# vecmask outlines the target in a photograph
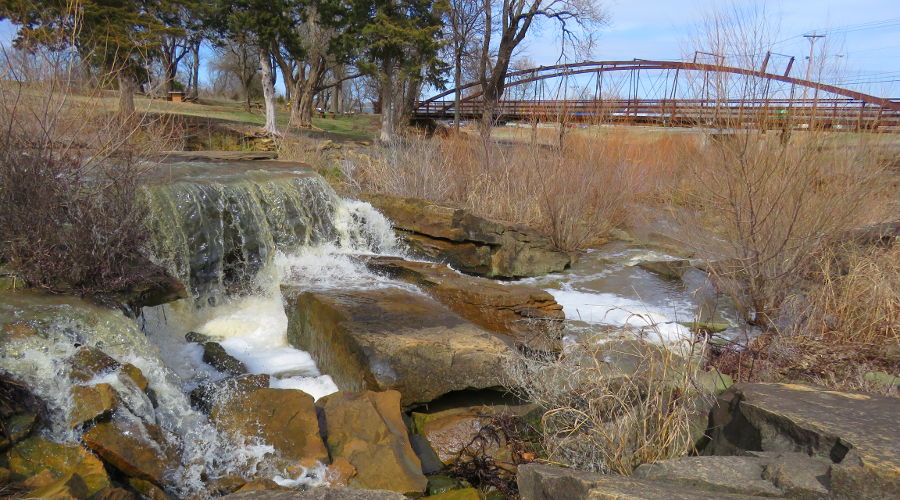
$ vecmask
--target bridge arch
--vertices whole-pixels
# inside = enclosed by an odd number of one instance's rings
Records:
[[[829,108],[833,121],[839,114],[845,117],[852,113],[858,121],[863,114],[868,122],[900,126],[900,101],[868,94],[837,86],[769,72],[722,65],[680,61],[638,60],[627,61],[593,61],[545,66],[510,72],[507,77],[506,89],[538,81],[587,74],[597,74],[599,79],[605,72],[675,71],[676,86],[679,73],[711,73],[758,78],[768,82],[780,82],[792,86],[791,98],[783,100],[789,107],[795,104],[816,106],[814,101],[803,102],[793,97],[793,89],[806,89],[818,96],[819,92],[841,97],[827,102],[834,105],[834,109]],[[416,115],[422,117],[448,117],[455,104],[452,100],[441,100],[449,96],[453,96],[457,90],[463,91],[479,87],[479,82],[473,82],[440,93],[417,104]],[[471,115],[478,114],[481,92],[477,91],[464,96],[461,100]],[[677,99],[663,99],[674,111]],[[601,95],[595,102],[604,101]],[[498,113],[504,114],[502,106]],[[657,107],[661,110],[661,104],[657,103]],[[841,112],[836,111],[840,104]],[[641,100],[635,96],[634,101]]]

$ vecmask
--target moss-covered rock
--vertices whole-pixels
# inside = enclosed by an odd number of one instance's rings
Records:
[[[93,494],[111,485],[109,478],[101,460],[79,445],[54,443],[39,437],[32,437],[18,444],[8,452],[7,458],[10,470],[14,475],[20,478],[32,477],[46,470],[54,481],[72,474],[77,474],[86,486],[89,494]]]

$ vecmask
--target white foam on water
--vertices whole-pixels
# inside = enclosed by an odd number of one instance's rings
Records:
[[[306,468],[301,466],[301,473],[295,478],[286,478],[279,475],[273,476],[273,481],[282,487],[297,488],[304,486],[309,487],[317,487],[325,485],[326,479],[327,468],[324,464],[318,463],[315,467]]]
[[[270,388],[283,389],[293,389],[302,391],[310,395],[316,400],[322,397],[335,392],[339,390],[331,376],[327,375],[321,375],[314,377],[296,377],[274,378],[270,380]]]
[[[623,327],[634,330],[649,340],[664,343],[672,343],[692,339],[692,334],[688,328],[676,323],[680,312],[676,309],[667,311],[657,307],[652,307],[642,302],[610,293],[594,293],[572,290],[546,289],[562,307],[567,319],[593,324]],[[688,313],[682,311],[684,319],[690,317]]]

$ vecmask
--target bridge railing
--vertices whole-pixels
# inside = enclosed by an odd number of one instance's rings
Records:
[[[821,99],[614,99],[592,100],[502,100],[495,109],[494,114],[499,120],[516,120],[601,122],[627,122],[681,126],[715,126],[780,128],[784,126],[818,126],[842,129],[882,129],[889,131],[900,128],[900,111],[871,105],[859,99],[845,98]],[[455,102],[450,100],[423,102],[415,111],[415,115],[421,118],[452,119],[455,114]],[[481,116],[485,104],[478,100],[463,101],[459,107],[459,115],[465,119]]]

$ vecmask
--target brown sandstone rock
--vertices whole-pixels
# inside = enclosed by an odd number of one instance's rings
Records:
[[[469,407],[454,408],[428,414],[415,412],[411,414],[415,432],[423,436],[445,465],[450,465],[456,462],[462,450],[468,446],[479,433],[484,426],[489,425],[494,418],[499,416],[520,417],[534,407],[530,406],[495,406],[473,406]],[[501,436],[491,436],[499,439],[491,439],[482,450],[485,455],[494,459],[497,464],[514,470],[516,466],[513,462],[513,451]],[[464,461],[469,457],[463,456]]]
[[[245,365],[240,361],[227,353],[222,345],[216,342],[207,342],[203,345],[204,349],[202,360],[206,363],[212,366],[221,372],[237,376],[246,374],[248,371]]]
[[[346,459],[358,472],[348,483],[353,487],[367,489],[382,489],[407,494],[418,495],[425,491],[427,480],[422,473],[421,464],[411,447],[400,411],[400,394],[396,391],[375,392],[369,391],[360,393],[341,391],[320,399],[317,404],[323,410],[327,424],[327,445],[334,460]]]
[[[77,385],[72,387],[70,391],[72,396],[74,407],[69,416],[69,426],[73,428],[77,427],[84,423],[94,419],[102,415],[111,413],[117,407],[117,394],[111,385],[107,384],[95,384],[97,385],[83,386]]]
[[[129,477],[146,480],[162,487],[166,486],[166,472],[178,467],[180,459],[180,450],[167,436],[164,430],[155,425],[137,420],[115,416],[111,421],[97,424],[82,436],[83,442],[104,460]]]
[[[234,493],[249,492],[273,491],[284,490],[288,490],[289,488],[278,485],[275,481],[267,478],[260,478],[247,482]],[[243,498],[257,498],[256,496],[246,495]]]
[[[394,389],[401,392],[403,405],[430,401],[451,391],[501,386],[505,382],[504,359],[512,351],[507,342],[454,314],[432,299],[401,289],[301,291],[285,285],[282,289],[288,303],[288,339],[292,345],[310,353],[322,372],[331,374],[338,386],[347,390],[383,390]]]
[[[328,453],[319,433],[319,425],[312,396],[297,390],[264,388],[223,400],[214,406],[210,414],[211,418],[219,428],[238,438],[258,438],[274,447],[280,466],[284,468],[304,460],[328,462]]]
[[[35,498],[51,500],[86,500],[90,495],[88,488],[83,479],[77,474],[70,473],[41,488],[36,489],[28,494],[28,498]]]
[[[146,480],[135,478],[129,478],[128,483],[131,488],[140,493],[142,497],[151,500],[171,500],[169,496],[164,491],[154,484]]]
[[[87,382],[96,376],[120,370],[122,374],[129,378],[139,388],[143,391],[147,390],[149,384],[146,378],[136,366],[127,363],[122,364],[101,350],[90,346],[82,346],[67,360],[70,367],[70,377],[74,380],[80,382]]]
[[[18,444],[7,453],[8,461],[11,472],[20,477],[31,477],[42,474],[53,481],[76,473],[86,486],[89,495],[110,486],[109,478],[101,461],[87,450],[80,446],[76,445],[54,443],[38,437],[32,437]],[[41,486],[47,485],[47,481],[39,481]],[[32,482],[33,487],[40,486]]]
[[[557,323],[565,318],[562,308],[549,293],[536,287],[523,284],[500,284],[495,281],[461,274],[442,264],[408,261],[392,257],[377,257],[367,261],[367,266],[374,271],[413,284],[461,316],[490,331],[511,335],[517,343],[534,348],[542,347],[550,338],[549,331],[554,329]]]
[[[426,257],[445,263],[463,272],[491,277],[513,278],[539,275],[562,270],[571,264],[572,258],[569,254],[554,250],[549,239],[524,226],[496,221],[473,215],[465,210],[438,205],[416,198],[404,198],[381,194],[369,194],[361,197],[386,215],[414,251]]]

